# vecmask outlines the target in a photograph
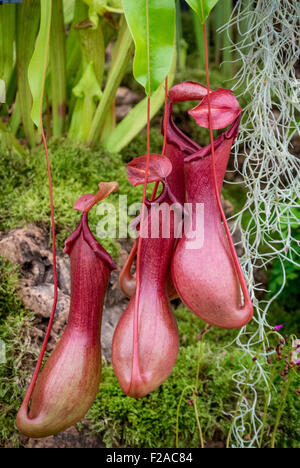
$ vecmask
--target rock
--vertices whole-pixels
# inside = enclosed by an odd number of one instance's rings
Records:
[[[49,249],[47,236],[43,230],[35,226],[31,226],[27,229],[19,229],[11,231],[8,235],[2,237],[0,241],[0,255],[8,260],[12,263],[17,264],[21,267],[22,275],[27,280],[33,285],[37,285],[43,283],[53,283],[53,262],[52,251]],[[58,287],[66,293],[70,294],[70,284],[69,261],[68,256],[58,252],[57,257]]]
[[[119,306],[115,306],[110,308],[105,307],[103,311],[102,328],[101,338],[102,352],[103,356],[107,362],[111,362],[111,352],[112,338],[116,327],[120,317],[122,313],[126,306],[126,303],[124,303],[124,309]]]
[[[129,105],[132,107],[136,104],[141,100],[141,95],[133,91],[132,91],[128,88],[124,87],[120,87],[117,91],[116,96],[116,105]]]
[[[117,90],[116,97],[116,118],[117,122],[121,121],[130,111],[142,98],[143,97],[139,94],[130,90],[130,89],[125,87],[121,87]]]
[[[118,271],[113,271],[110,276],[109,283],[105,299],[105,306],[109,308],[114,306],[117,305],[122,305],[124,301],[125,297],[119,286],[119,276],[120,272]]]
[[[300,158],[300,136],[298,135],[296,135],[292,138],[291,143],[291,150],[292,154],[293,154],[299,158]]]
[[[133,106],[127,105],[116,106],[116,119],[117,123],[124,119],[125,118],[127,114],[131,111],[132,107]]]
[[[223,196],[221,196],[221,199],[222,205],[226,218],[229,218],[233,216],[234,214],[234,208],[232,204],[229,200],[225,200]]]
[[[23,228],[14,230],[6,235],[1,234],[0,243],[0,255],[15,264],[19,264],[22,274],[22,278],[19,284],[19,293],[24,305],[35,314],[34,327],[31,335],[38,339],[40,347],[44,338],[48,325],[49,318],[52,310],[54,294],[53,275],[53,261],[52,252],[48,245],[47,234],[41,229],[35,226],[31,226],[27,229]],[[62,335],[68,320],[70,301],[70,270],[69,257],[58,251],[57,256],[58,288],[58,300],[55,317],[48,345],[46,351],[51,352]],[[103,357],[108,363],[111,359],[111,346],[113,333],[122,312],[126,306],[126,300],[118,285],[118,272],[112,272],[105,300],[105,305],[103,313],[102,339],[103,345]]]

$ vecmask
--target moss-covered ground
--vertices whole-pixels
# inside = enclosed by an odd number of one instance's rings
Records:
[[[169,379],[154,393],[140,400],[133,400],[122,393],[111,367],[106,365],[103,370],[102,382],[98,397],[88,415],[92,432],[100,433],[107,446],[138,447],[175,447],[177,407],[183,390],[195,382],[199,348],[198,336],[204,324],[181,305],[176,309],[181,341],[180,353],[175,367]],[[53,140],[49,146],[53,177],[55,206],[59,248],[76,226],[79,214],[72,209],[75,200],[84,193],[95,192],[99,181],[118,180],[121,194],[127,194],[129,203],[139,200],[140,194],[128,184],[124,162],[145,152],[144,135],[140,135],[121,155],[110,155],[100,150],[94,151],[63,140]],[[0,337],[6,344],[6,363],[0,364],[0,446],[19,446],[20,442],[14,421],[16,413],[22,399],[26,379],[35,360],[37,350],[29,349],[29,333],[32,320],[31,314],[24,309],[17,294],[18,271],[6,261],[0,259]],[[236,404],[235,384],[231,376],[241,368],[241,364],[250,365],[232,342],[237,333],[213,329],[205,337],[201,351],[198,395],[196,401],[206,442],[226,439],[230,424],[229,412],[233,412]],[[0,155],[0,230],[5,231],[31,223],[37,223],[49,229],[49,204],[45,162],[42,149],[38,148],[25,157],[9,152]],[[277,446],[288,447],[299,446],[299,400],[294,391],[300,384],[295,377],[278,430]],[[199,447],[199,436],[193,407],[188,401],[192,396],[187,390],[179,415],[179,447]],[[275,382],[274,395],[268,418],[268,429],[271,434],[279,403],[282,380],[280,375]],[[295,317],[279,304],[269,322],[278,323],[277,317],[283,317],[287,331],[295,332]],[[151,135],[153,152],[160,150],[162,141],[159,130],[154,128]],[[103,244],[116,259],[119,249],[118,241],[102,240]],[[240,194],[232,191],[229,186],[225,195],[234,203],[240,203]],[[95,232],[98,219],[94,212],[90,218],[91,229]],[[258,389],[262,411],[264,402],[265,388]],[[117,195],[111,195],[111,202],[117,205]],[[268,437],[263,441],[266,446],[269,442]]]

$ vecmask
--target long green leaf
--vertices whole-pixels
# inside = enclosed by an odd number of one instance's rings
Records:
[[[63,6],[62,0],[54,0],[52,7],[52,11],[50,50],[51,82],[53,125],[53,134],[55,137],[59,137],[63,134],[65,121],[66,111],[66,53],[65,34]]]
[[[15,25],[15,9],[16,5],[11,4],[1,5],[0,12],[0,45],[1,43],[0,52],[0,78],[4,80],[7,88],[14,65],[14,47]]]
[[[94,146],[98,143],[105,125],[106,118],[109,113],[115,97],[118,88],[124,75],[133,51],[133,43],[130,32],[128,28],[124,17],[122,17],[120,21],[120,27],[117,41],[114,46],[115,52],[111,53],[113,57],[105,89],[100,102],[97,108],[91,127],[88,137],[87,142],[89,146]]]
[[[41,132],[41,127],[40,116],[42,105],[45,81],[46,72],[48,60],[52,10],[52,0],[41,0],[41,13],[40,28],[36,43],[36,45],[28,70],[28,75],[29,83],[33,99],[33,103],[31,115],[33,121]]]
[[[40,15],[40,0],[25,0],[27,1],[17,5],[16,12],[16,48],[17,82],[19,98],[20,110],[24,132],[27,141],[31,147],[35,145],[37,141],[35,129],[31,117],[32,99],[28,79],[28,67],[34,50]]]
[[[123,0],[123,7],[126,19],[134,40],[136,48],[133,70],[135,78],[145,89],[148,95],[154,93],[167,75],[171,66],[173,54],[175,35],[175,19],[176,13],[175,0]]]
[[[205,22],[214,6],[218,3],[219,0],[186,0],[186,1],[190,6],[198,15],[203,23]]]

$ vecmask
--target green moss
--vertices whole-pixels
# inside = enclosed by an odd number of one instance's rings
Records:
[[[111,155],[99,150],[95,151],[66,140],[52,140],[49,144],[49,154],[51,163],[58,246],[62,247],[65,240],[78,224],[79,213],[73,210],[74,203],[78,197],[85,193],[96,193],[99,181],[105,181],[118,180],[121,189],[115,194],[111,195],[108,200],[118,208],[118,195],[128,195],[128,205],[140,199],[141,189],[135,190],[128,182],[125,166],[120,154]],[[44,152],[42,148],[38,148],[24,157],[8,152],[2,155],[0,166],[0,203],[2,207],[0,218],[0,230],[7,230],[30,223],[36,223],[45,225],[49,228],[50,210],[47,173]],[[119,244],[112,239],[104,239],[100,242],[114,257],[118,257]],[[95,233],[99,217],[94,209],[90,215],[90,227]]]
[[[287,398],[284,411],[277,431],[275,447],[280,448],[300,448],[300,439],[299,422],[300,406],[299,395],[294,392],[299,389],[299,376],[295,376],[292,382]],[[278,376],[274,383],[276,389],[273,393],[269,412],[268,423],[270,427],[274,428],[274,419],[281,401],[281,391],[283,383],[281,376]]]
[[[22,401],[23,395],[23,389],[28,378],[31,372],[31,367],[33,362],[36,358],[34,351],[29,352],[26,348],[27,334],[31,324],[31,314],[22,306],[21,301],[17,293],[16,287],[18,276],[16,268],[11,265],[0,257],[0,273],[1,285],[0,308],[0,340],[5,343],[5,352],[6,358],[5,362],[0,362],[0,446],[11,446],[15,447],[20,446],[19,434],[15,424],[16,415]]]
[[[198,344],[197,338],[204,324],[184,307],[179,307],[176,311],[180,334],[181,348],[175,368],[169,378],[157,391],[143,399],[135,400],[125,396],[120,388],[111,366],[104,366],[100,392],[89,414],[92,430],[102,436],[107,446],[142,447],[174,447],[177,406],[182,392],[187,385],[193,385],[197,368]],[[52,140],[49,145],[53,180],[55,209],[59,248],[76,226],[80,215],[72,209],[75,200],[84,193],[95,192],[100,181],[117,180],[120,185],[119,193],[112,195],[109,200],[117,207],[119,194],[128,196],[128,204],[141,200],[142,187],[133,190],[127,179],[125,162],[145,153],[145,135],[141,134],[119,155],[110,155],[100,150],[94,151],[65,140]],[[23,390],[36,358],[34,350],[30,355],[24,344],[31,319],[30,314],[23,308],[16,292],[17,270],[8,263],[0,260],[0,338],[6,342],[7,363],[0,365],[0,445],[20,445],[15,423],[15,417],[23,396]],[[199,396],[197,402],[201,423],[206,441],[213,439],[225,440],[230,424],[230,418],[225,414],[233,411],[236,403],[235,385],[232,379],[233,374],[241,370],[241,364],[249,365],[235,345],[230,345],[238,332],[212,328],[205,338],[199,377]],[[39,148],[24,157],[8,152],[2,155],[0,166],[0,203],[3,208],[0,214],[0,230],[6,230],[34,222],[49,227],[50,216],[47,175],[43,148]],[[296,422],[299,411],[293,391],[298,384],[294,382],[279,428],[277,446],[294,447],[298,443]],[[187,394],[180,413],[179,424],[180,430],[179,441],[181,447],[199,447],[199,438],[193,407],[186,404],[191,395]],[[225,186],[224,195],[239,209],[245,195],[238,186]],[[268,424],[273,427],[277,408],[281,381],[277,379],[274,399],[270,408]],[[160,152],[163,145],[159,127],[151,130],[151,152]],[[118,256],[119,242],[105,238],[101,243],[114,257]],[[95,232],[99,217],[93,209],[90,218],[91,229]],[[286,308],[281,308],[282,319],[268,320],[272,323],[288,323]],[[261,386],[257,388],[259,398],[259,409],[263,409],[265,389]],[[290,325],[285,328],[286,332],[294,331],[296,320],[289,310]],[[180,126],[185,125],[182,119]]]
[[[181,340],[181,346],[177,362],[169,378],[160,388],[147,397],[137,400],[125,396],[120,388],[111,366],[106,366],[103,371],[102,382],[97,399],[89,414],[93,431],[102,434],[104,441],[109,447],[119,445],[126,447],[175,447],[175,441],[176,415],[178,402],[184,389],[195,382],[199,345],[196,339],[204,325],[200,320],[184,307],[179,307],[176,312]],[[231,376],[238,370],[242,359],[241,352],[232,347],[227,350],[223,348],[224,343],[228,344],[237,332],[211,330],[206,336],[202,353],[203,357],[201,361],[199,380],[199,396],[196,400],[205,437],[209,442],[217,432],[221,434],[221,438],[225,439],[230,422],[224,411],[230,411],[234,402],[233,396],[234,384]],[[181,447],[199,447],[199,437],[193,407],[188,405],[187,400],[192,396],[187,394],[184,400],[179,419],[180,433],[179,439]]]
[[[195,383],[199,345],[197,338],[205,324],[181,305],[176,311],[181,343],[180,351],[177,362],[169,378],[160,388],[147,397],[137,400],[125,396],[121,390],[111,366],[104,366],[99,394],[88,416],[90,420],[92,432],[100,434],[107,446],[138,447],[174,447],[175,443],[176,413],[179,400],[183,391],[186,387]],[[22,306],[16,290],[18,275],[16,268],[0,258],[1,297],[0,308],[0,337],[6,344],[6,364],[0,364],[0,446],[20,446],[21,444],[15,422],[16,414],[38,353],[37,349],[28,350],[27,344],[32,317]],[[231,344],[238,332],[213,328],[205,336],[201,353],[197,406],[206,443],[214,439],[225,441],[230,425],[230,419],[227,414],[233,411],[236,403],[235,385],[232,379],[234,373],[240,371],[242,364],[248,367],[250,363],[235,346]],[[284,413],[280,423],[276,443],[277,447],[297,447],[299,443],[299,435],[297,431],[297,416],[299,412],[299,403],[294,391],[299,384],[299,379],[295,378],[290,391]],[[199,437],[193,407],[186,403],[191,396],[188,391],[183,400],[179,418],[179,447],[199,447]],[[272,430],[279,402],[282,381],[279,376],[275,382],[274,398],[269,411],[268,424]],[[259,410],[263,410],[265,390],[262,384],[257,387],[259,403]]]
[[[15,290],[18,279],[18,269],[0,257],[0,324],[4,320],[10,315],[12,311],[17,312],[21,306],[21,302],[19,296],[15,294]]]
[[[181,349],[176,365],[169,379],[157,390],[143,399],[135,400],[124,395],[121,390],[111,367],[106,367],[103,372],[101,389],[97,399],[89,414],[94,432],[102,434],[104,441],[108,447],[119,445],[126,447],[154,447],[158,448],[175,446],[175,434],[177,406],[182,392],[186,386],[193,383],[196,370],[197,354],[197,347],[189,346]],[[201,381],[200,388],[201,396],[196,400],[205,436],[210,441],[215,432],[221,430],[224,438],[229,425],[229,420],[223,413],[224,408],[229,411],[228,396],[233,390],[232,375],[238,368],[232,365],[232,358],[228,353],[216,355],[213,349],[207,346],[205,350],[205,357],[202,362],[200,376]],[[182,407],[179,419],[181,447],[199,447],[199,437],[193,408],[187,404],[187,400],[192,396],[187,394]],[[235,357],[239,357],[236,352]]]
[[[123,447],[166,448],[175,447],[177,407],[182,393],[186,387],[195,384],[199,346],[197,338],[204,325],[201,321],[185,308],[181,306],[176,311],[176,317],[178,321],[181,345],[177,362],[170,376],[161,387],[147,397],[137,400],[125,396],[121,390],[111,366],[104,366],[101,386],[97,399],[88,415],[94,433],[101,434],[105,443],[109,447],[119,446]],[[242,365],[249,367],[251,363],[236,346],[231,344],[238,332],[213,328],[206,334],[201,350],[201,354],[197,405],[205,441],[218,440],[225,441],[232,421],[227,413],[233,412],[236,404],[236,391],[233,375],[241,370]],[[295,377],[278,433],[277,446],[293,447],[297,442],[297,420],[296,416],[299,411],[297,400],[294,390],[298,382]],[[188,404],[191,394],[186,391],[179,417],[179,446],[183,448],[199,447],[199,435],[193,406]],[[258,396],[258,410],[263,411],[265,392],[264,384],[260,383],[256,388]],[[269,411],[269,425],[273,428],[279,400],[275,398]],[[280,390],[281,378],[277,378],[275,392],[277,396]],[[291,425],[288,421],[289,415],[294,418]],[[246,395],[251,401],[252,395]]]

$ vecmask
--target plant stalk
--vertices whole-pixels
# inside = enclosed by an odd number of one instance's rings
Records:
[[[205,69],[205,61],[204,40],[204,35],[201,21],[198,15],[193,11],[192,12],[194,25],[194,29],[199,60],[199,68],[201,69]],[[208,43],[209,45],[209,17],[206,22],[207,26]]]
[[[104,39],[101,20],[99,22],[97,29],[94,29],[90,27],[81,29],[79,29],[80,40],[83,49],[83,53],[85,60],[88,65],[92,61],[93,63],[96,77],[101,88],[102,86],[104,73],[105,59],[105,52]]]
[[[218,30],[224,23],[223,5],[222,2],[218,2],[215,7],[214,12],[214,29],[215,47],[216,57],[215,55],[215,60],[218,65],[221,63],[222,59],[222,51],[224,44],[224,37],[226,33],[227,32],[221,32],[223,33],[218,32]]]
[[[109,74],[107,83],[102,97],[95,114],[91,127],[87,141],[88,146],[95,147],[100,137],[105,125],[105,121],[114,100],[116,92],[120,84],[125,72],[134,48],[132,37],[124,17],[122,17],[117,41],[115,45],[117,52],[116,58],[113,61]]]
[[[223,34],[223,61],[224,61],[223,65],[223,69],[227,77],[231,79],[233,72],[233,66],[232,62],[233,54],[231,48],[231,42],[233,35],[232,28],[227,30]],[[223,10],[223,24],[228,22],[232,12],[232,0],[222,0]]]
[[[278,428],[284,408],[286,404],[286,401],[292,380],[293,374],[294,373],[290,372],[284,385],[282,389],[281,398],[280,404],[277,411],[275,423],[273,432],[272,434],[270,448],[275,448],[275,441]]]
[[[275,378],[276,372],[276,363],[275,363],[272,368],[270,378],[268,383],[266,396],[265,398],[264,413],[262,422],[261,435],[260,434],[259,448],[261,448],[263,439],[264,431],[266,424],[268,411],[270,395],[271,393],[273,383]]]
[[[180,0],[177,0],[176,3],[176,42],[177,56],[180,57],[181,52],[182,38],[183,40],[182,31],[182,21],[180,4]],[[179,60],[179,67],[181,70],[181,65]]]
[[[53,122],[53,134],[56,138],[62,136],[64,129],[66,113],[66,90],[67,86],[66,79],[66,55],[65,32],[63,6],[62,0],[54,0],[52,8],[52,13],[50,43],[50,55],[51,77],[52,108]]]

